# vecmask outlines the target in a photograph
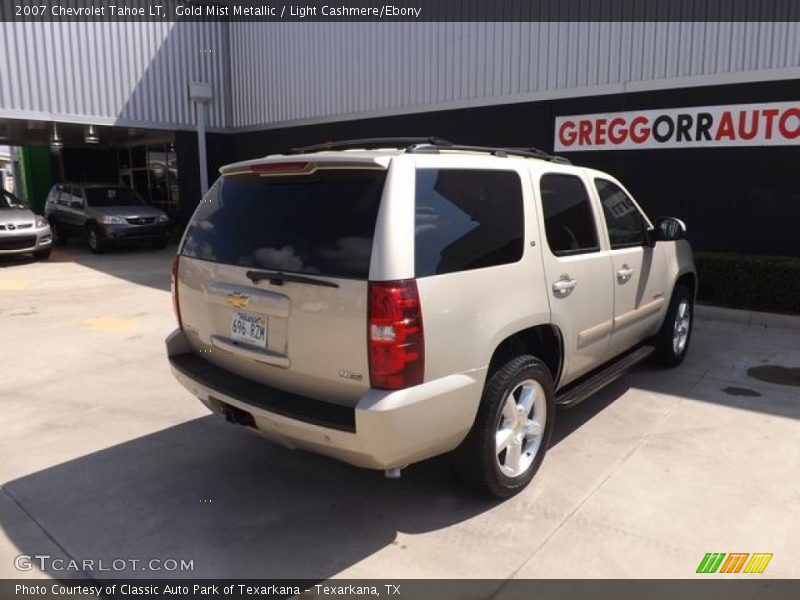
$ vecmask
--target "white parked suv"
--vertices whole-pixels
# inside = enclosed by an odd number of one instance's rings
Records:
[[[575,166],[539,151],[462,146],[434,138],[344,141],[226,166],[194,214],[173,263],[173,298],[179,326],[166,340],[174,376],[212,411],[284,445],[332,456],[357,466],[384,470],[392,477],[408,464],[454,450],[456,470],[465,481],[501,498],[517,493],[530,481],[545,457],[558,406],[574,406],[648,356],[669,367],[682,362],[690,341],[697,277],[683,222],[673,218],[649,219],[618,180],[603,172]]]

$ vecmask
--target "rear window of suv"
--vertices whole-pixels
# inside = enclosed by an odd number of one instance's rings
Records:
[[[199,205],[187,230],[182,252],[185,256],[227,264],[271,270],[357,279],[368,279],[375,225],[385,180],[385,171],[362,169],[322,169],[311,175],[275,177],[246,174],[224,176],[217,181]]]
[[[464,169],[418,169],[416,176],[415,247],[415,275],[419,277],[490,267],[516,262],[523,257],[524,222],[521,180],[516,171]]]

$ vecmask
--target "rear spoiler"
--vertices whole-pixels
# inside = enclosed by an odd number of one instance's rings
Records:
[[[295,157],[288,157],[281,159],[272,158],[238,163],[221,167],[219,172],[223,175],[256,174],[263,176],[277,176],[308,175],[323,169],[364,169],[385,170],[388,166],[389,157],[372,157],[359,160],[336,158],[315,157],[314,160],[300,161]]]

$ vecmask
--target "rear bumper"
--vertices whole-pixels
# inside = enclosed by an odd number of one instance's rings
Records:
[[[51,231],[49,225],[38,229],[23,230],[12,233],[5,231],[0,234],[0,255],[14,255],[40,251],[48,249],[52,244]]]
[[[229,406],[252,415],[252,425],[265,436],[287,447],[302,449],[329,456],[360,467],[383,469],[404,466],[454,449],[465,437],[472,425],[480,398],[485,371],[481,370],[449,376],[400,391],[370,390],[360,398],[355,407],[345,407],[288,393],[256,383],[223,370],[192,353],[182,331],[176,329],[167,339],[167,350],[173,374],[182,385],[197,397],[213,412],[220,414],[230,413]]]

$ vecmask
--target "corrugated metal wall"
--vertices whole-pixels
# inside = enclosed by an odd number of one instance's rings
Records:
[[[386,114],[433,107],[440,108],[526,99],[547,93],[550,97],[635,82],[662,82],[749,72],[800,67],[800,23],[561,22],[513,23],[254,23],[231,22],[233,127],[251,127],[371,113]]]
[[[21,23],[1,22],[0,27],[0,116],[21,118],[149,126],[169,128],[191,127],[195,122],[186,86],[190,80],[209,81],[215,86],[215,100],[210,108],[210,125],[223,128],[228,121],[230,90],[229,78],[228,29],[225,23],[163,22],[68,23],[38,22]]]
[[[251,128],[367,115],[603,92],[639,83],[639,90],[697,78],[698,86],[725,74],[745,74],[783,69],[776,77],[796,76],[800,65],[800,23],[558,22],[526,23],[274,23],[263,22],[199,23],[18,23],[0,22],[0,117],[120,124],[168,128],[191,128],[194,122],[186,86],[190,80],[209,80],[216,90],[210,117],[211,128]]]

